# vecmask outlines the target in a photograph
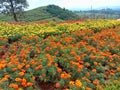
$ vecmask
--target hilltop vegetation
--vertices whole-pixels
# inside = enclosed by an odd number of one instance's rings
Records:
[[[64,7],[63,9],[58,6],[52,5],[47,6],[47,9],[46,9],[51,15],[55,17],[55,16],[63,20],[71,20],[78,19],[76,17],[78,16],[74,13],[68,10],[67,11]]]
[[[77,19],[77,15],[71,11],[58,7],[60,6],[51,5],[47,5],[49,6],[45,6],[37,8],[32,10],[26,11],[23,13],[23,16],[19,16],[18,14],[18,17],[19,21],[24,21],[28,22],[33,21],[46,21],[44,20],[52,21],[50,20],[54,21],[58,21],[69,20]],[[6,16],[2,14],[0,16],[0,20],[3,21],[13,21],[13,18],[10,16]]]

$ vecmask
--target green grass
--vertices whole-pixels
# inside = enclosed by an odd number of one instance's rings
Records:
[[[30,21],[47,21],[45,20],[50,21],[62,21],[66,19],[62,19],[57,16],[59,16],[61,12],[65,14],[63,15],[66,15],[66,18],[67,16],[69,21],[71,18],[72,17],[75,19],[76,18],[72,16],[75,16],[75,15],[78,16],[76,14],[71,12],[67,10],[65,10],[57,6],[53,5],[53,7],[56,7],[53,9],[57,11],[55,12],[56,14],[55,16],[53,13],[49,13],[52,12],[48,9],[51,9],[47,7],[49,6],[45,6],[41,7],[31,10],[26,11],[22,14],[24,15],[18,18],[19,22],[20,21],[32,22]],[[0,15],[0,21],[14,21],[13,17],[12,16],[8,16],[1,14]],[[68,11],[70,14],[68,15]],[[50,11],[47,11],[48,10]]]
[[[57,20],[61,20],[59,18],[55,17],[53,17],[50,13],[49,14],[46,10],[47,7],[41,7],[39,8],[38,8],[31,10],[25,12],[24,15],[24,17],[20,20],[23,21],[37,21],[41,20],[39,21],[50,20],[55,20],[53,19]]]

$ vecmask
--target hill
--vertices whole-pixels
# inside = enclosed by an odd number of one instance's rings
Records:
[[[60,6],[52,5],[47,5],[49,6],[45,6],[33,9],[34,10],[25,11],[23,14],[23,16],[18,16],[19,21],[28,21],[26,22],[33,21],[46,21],[44,20],[52,21],[50,20],[56,21],[69,20],[78,19],[75,17],[78,17],[76,14],[71,11],[68,10],[64,8],[58,7]],[[7,16],[2,14],[0,16],[0,21],[14,21],[14,20],[11,16]]]
[[[75,11],[73,12],[80,16],[81,19],[90,18],[94,18],[99,19],[97,18],[110,19],[116,19],[120,18],[120,10],[118,9],[114,10],[116,9],[106,8],[102,8],[104,9],[96,10],[98,9],[84,11]]]

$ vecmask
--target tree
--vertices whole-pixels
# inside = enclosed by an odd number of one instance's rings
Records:
[[[19,14],[24,11],[24,9],[28,7],[28,5],[27,0],[0,0],[0,12],[8,15],[12,15],[15,21],[18,21],[17,14]]]

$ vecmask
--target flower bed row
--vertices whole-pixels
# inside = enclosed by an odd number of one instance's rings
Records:
[[[72,32],[64,33],[60,35],[53,36],[49,36],[45,39],[35,36],[28,37],[24,36],[19,40],[10,44],[8,42],[7,38],[1,37],[0,39],[0,43],[2,43],[0,46],[0,88],[4,90],[32,90],[36,89],[38,90],[38,88],[49,90],[83,90],[94,90],[99,89],[101,90],[106,84],[111,82],[118,81],[120,77],[120,27],[113,29],[106,29],[96,33],[92,30],[85,29],[83,30]]]
[[[18,25],[12,24],[13,25],[6,23],[0,23],[0,36],[5,37],[11,38],[14,39],[21,38],[23,36],[33,36],[35,35],[46,38],[49,35],[59,34],[68,32],[77,31],[75,30],[90,29],[95,31],[93,32],[98,32],[103,29],[109,28],[113,28],[119,25],[120,25],[120,22],[116,20],[93,20],[91,21],[89,20],[84,22],[64,23],[59,24],[53,23],[40,24],[34,23],[27,23],[22,25]]]

